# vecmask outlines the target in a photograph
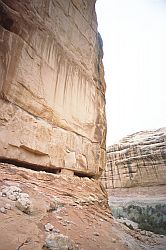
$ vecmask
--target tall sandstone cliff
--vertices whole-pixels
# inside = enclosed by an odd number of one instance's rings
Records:
[[[105,85],[102,61],[102,41],[97,30],[97,23],[95,9],[95,0],[42,0],[38,1],[34,0],[23,1],[19,0],[0,0],[0,161],[36,168],[42,167],[52,171],[71,170],[78,174],[96,177],[100,175],[105,164],[105,132],[106,128],[105,115]]]
[[[120,142],[109,147],[107,151],[107,165],[102,177],[103,184],[108,190],[114,188],[123,188],[145,186],[166,185],[166,128],[161,128],[161,129],[149,131],[142,131],[128,136],[122,139]]]
[[[95,10],[95,0],[0,0],[0,226],[1,230],[0,237],[0,250],[19,249],[32,250],[62,250],[66,249],[77,250],[85,249],[90,250],[100,249],[105,250],[115,249],[122,250],[147,250],[150,244],[154,244],[154,239],[147,241],[147,236],[141,236],[139,232],[135,232],[115,222],[109,209],[105,190],[98,179],[105,164],[105,86],[102,59],[102,41],[97,31],[97,24]]]

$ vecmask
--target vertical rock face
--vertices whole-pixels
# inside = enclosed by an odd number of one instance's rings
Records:
[[[10,161],[27,164],[36,165],[54,169],[68,169],[88,175],[99,177],[104,165],[105,155],[105,85],[102,61],[102,41],[97,31],[97,23],[95,9],[95,0],[44,0],[20,1],[0,0],[0,155],[1,161]]]
[[[117,144],[110,146],[107,151],[107,165],[106,169],[103,174],[102,179],[104,185],[107,189],[116,188],[120,188],[142,186],[162,185],[166,185],[166,128],[161,128],[161,129],[150,131],[142,131],[128,136],[124,138]]]

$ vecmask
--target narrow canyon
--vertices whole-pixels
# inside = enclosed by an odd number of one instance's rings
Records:
[[[151,249],[164,249],[165,238],[143,234],[137,230],[132,230],[122,223],[118,222],[113,216],[108,202],[109,194],[108,185],[113,191],[115,187],[128,187],[137,181],[141,183],[147,182],[139,177],[135,178],[135,167],[124,168],[128,177],[124,180],[119,173],[108,175],[108,164],[106,168],[106,130],[105,97],[106,84],[104,79],[103,54],[103,44],[102,39],[97,29],[97,19],[95,9],[96,0],[29,0],[25,1],[17,0],[0,0],[0,174],[0,250],[48,250],[93,250],[100,249],[104,250]],[[162,165],[158,173],[160,184],[165,184],[165,180],[162,176],[162,169],[166,165]],[[158,183],[153,174],[159,168],[155,166],[148,170],[153,177],[153,183]],[[143,171],[147,172],[145,163]],[[150,176],[147,183],[151,182]]]
[[[139,231],[144,235],[153,235],[152,232],[158,235],[162,235],[161,237],[166,238],[166,212],[166,128],[161,128],[156,130],[142,131],[126,136],[117,143],[107,148],[107,165],[101,177],[102,182],[108,193],[110,207],[115,218],[120,222],[126,225],[130,228]],[[160,245],[154,249],[162,249]],[[165,242],[163,248],[165,248]]]

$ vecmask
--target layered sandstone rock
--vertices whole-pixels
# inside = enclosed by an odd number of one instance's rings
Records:
[[[1,228],[0,239],[0,250],[16,249],[25,250],[56,250],[70,249],[73,250],[94,250],[98,249],[105,250],[115,249],[122,250],[141,250],[154,249],[161,250],[165,249],[166,237],[149,237],[145,235],[141,235],[139,231],[130,230],[125,226],[116,222],[112,217],[110,210],[107,203],[107,195],[102,189],[98,180],[87,178],[82,178],[75,176],[56,175],[51,173],[40,172],[14,166],[10,164],[6,164],[0,163],[0,224]],[[22,197],[22,203],[19,202]]]
[[[105,172],[103,174],[102,179],[104,184],[107,189],[114,188],[121,188],[130,187],[145,186],[166,185],[166,128],[161,128],[161,129],[149,131],[142,131],[128,136],[122,139],[120,142],[109,147],[107,151],[107,164]]]
[[[99,176],[104,165],[105,157],[105,86],[102,59],[102,41],[97,31],[97,23],[95,11],[95,0],[88,1],[84,0],[60,0],[20,1],[0,0],[0,155],[1,161],[16,163],[30,164],[35,167],[40,166],[56,170],[69,169],[86,175]]]

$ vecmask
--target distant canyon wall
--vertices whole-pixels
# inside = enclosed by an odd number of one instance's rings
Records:
[[[29,164],[36,166],[41,166],[52,169],[66,169],[86,175],[99,177],[105,164],[105,136],[106,132],[105,105],[105,88],[104,73],[102,61],[102,41],[97,29],[97,22],[95,10],[95,0],[42,0],[22,1],[0,0],[0,161]]]
[[[107,151],[107,165],[105,170],[102,176],[102,181],[107,190],[115,188],[123,188],[144,186],[166,185],[166,128],[161,128],[161,129],[149,131],[142,131],[128,136],[122,139],[120,142],[109,147]]]

